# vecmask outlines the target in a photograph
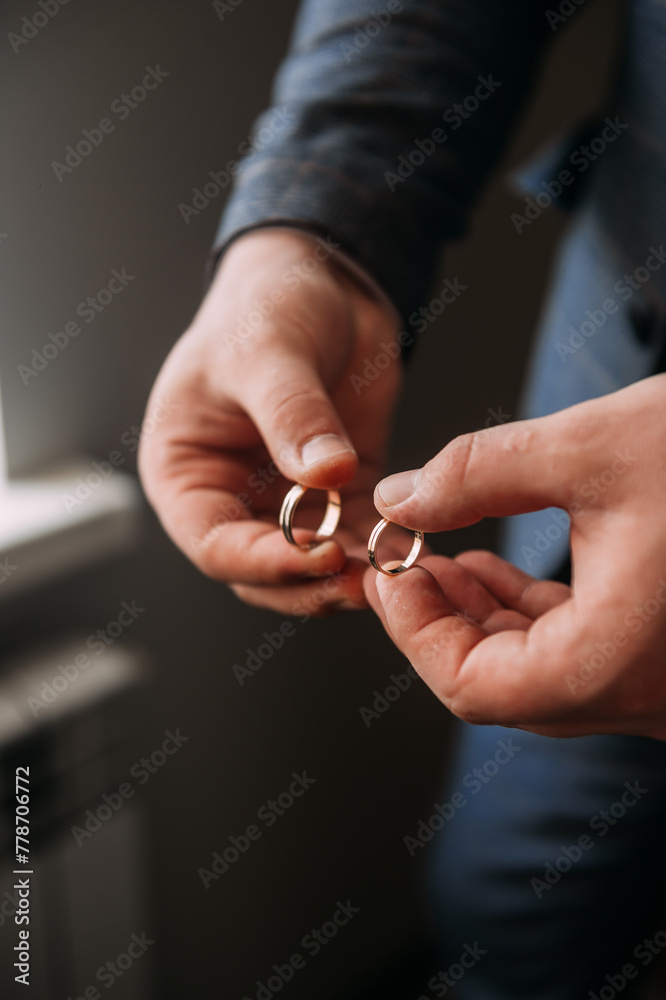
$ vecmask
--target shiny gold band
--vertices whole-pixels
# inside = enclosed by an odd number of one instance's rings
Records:
[[[286,539],[291,544],[305,550],[315,547],[335,532],[340,518],[341,508],[341,500],[337,490],[327,490],[328,501],[324,517],[315,534],[315,539],[308,543],[300,544],[293,538],[293,518],[296,507],[309,488],[296,483],[288,493],[283,502],[279,517],[280,524]]]
[[[376,555],[376,549],[380,538],[383,532],[390,523],[387,518],[382,518],[375,527],[370,536],[368,543],[368,555],[371,563],[375,569],[384,574],[390,576],[397,575],[412,567],[417,559],[423,544],[423,532],[414,529],[414,541],[411,549],[408,555],[400,565],[391,569],[384,568],[378,561]]]

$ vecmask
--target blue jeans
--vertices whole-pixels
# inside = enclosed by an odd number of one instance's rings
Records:
[[[454,982],[453,996],[462,1000],[573,1000],[608,1000],[620,992],[623,1000],[632,997],[666,942],[665,923],[659,920],[666,873],[666,744],[642,737],[600,736],[561,740],[498,727],[475,727],[461,723],[459,752],[443,804],[457,794],[455,811],[444,809],[442,814],[451,817],[434,839],[428,878],[441,946],[441,977],[430,985],[427,997],[445,996]]]

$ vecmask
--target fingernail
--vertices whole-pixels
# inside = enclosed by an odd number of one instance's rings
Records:
[[[384,504],[388,507],[395,506],[407,500],[415,491],[417,483],[417,478],[420,470],[412,470],[393,475],[381,481],[378,486],[377,490]]]
[[[339,454],[355,454],[354,449],[339,436],[332,434],[325,434],[313,438],[304,445],[301,453],[303,465],[307,468],[315,465],[323,460]]]

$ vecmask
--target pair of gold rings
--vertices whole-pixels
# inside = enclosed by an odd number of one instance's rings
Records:
[[[281,527],[288,542],[302,549],[311,549],[333,534],[338,526],[341,510],[341,501],[339,492],[335,490],[327,490],[327,507],[322,521],[312,541],[302,544],[295,541],[293,534],[293,519],[296,507],[309,488],[296,483],[287,494],[282,505],[279,518]],[[382,566],[377,559],[376,551],[381,535],[390,523],[387,518],[382,518],[371,532],[368,543],[368,557],[374,568],[383,574],[391,576],[397,575],[412,567],[418,558],[423,542],[423,533],[417,530],[413,530],[414,540],[409,554],[399,566],[389,569]]]

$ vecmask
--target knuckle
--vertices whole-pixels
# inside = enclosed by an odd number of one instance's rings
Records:
[[[318,388],[303,380],[291,380],[274,386],[266,391],[265,398],[265,404],[267,415],[271,423],[289,424],[295,417],[295,410],[310,409],[314,406],[320,408],[322,401],[321,394]]]
[[[464,567],[473,571],[477,569],[480,571],[492,571],[497,563],[497,558],[494,553],[488,550],[478,549],[471,549],[459,553],[454,557],[454,561]]]
[[[501,432],[497,436],[500,442],[501,451],[511,454],[533,453],[539,448],[540,442],[536,430],[525,422],[517,422],[512,424],[507,424],[497,429]]]
[[[425,499],[429,499],[441,491],[461,488],[474,465],[483,437],[487,432],[485,430],[461,435],[453,439],[440,454],[425,465],[418,487],[418,494]]]
[[[228,583],[229,579],[225,571],[221,561],[219,555],[214,546],[201,547],[192,558],[195,563],[203,574],[210,579],[219,582]]]

